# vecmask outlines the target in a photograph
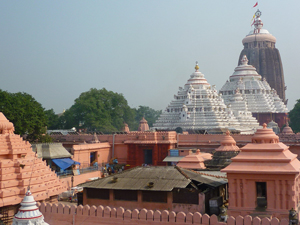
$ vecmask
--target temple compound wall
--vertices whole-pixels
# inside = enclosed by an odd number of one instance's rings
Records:
[[[288,225],[289,223],[286,219],[280,220],[276,218],[265,218],[261,219],[257,217],[245,216],[246,217],[239,216],[235,218],[233,217],[228,217],[227,222],[218,222],[218,217],[215,215],[210,216],[206,214],[200,214],[199,212],[193,213],[188,213],[180,212],[176,213],[172,211],[146,210],[148,209],[136,210],[138,209],[130,210],[126,210],[121,207],[117,208],[105,207],[101,205],[97,207],[88,205],[72,206],[60,204],[38,203],[39,209],[44,216],[45,223],[59,225],[71,225],[75,224],[86,225],[106,225],[110,224],[119,225],[137,225],[135,224],[148,225],[152,224],[159,225],[179,225],[192,224],[215,225]]]

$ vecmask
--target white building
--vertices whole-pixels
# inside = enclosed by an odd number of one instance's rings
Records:
[[[258,126],[256,119],[252,116],[251,112],[243,111],[234,112],[225,105],[224,101],[216,89],[215,85],[211,86],[204,77],[204,76],[199,70],[198,63],[195,68],[196,71],[190,75],[190,79],[186,83],[183,88],[179,86],[179,91],[174,97],[174,98],[159,118],[154,125],[154,128],[161,130],[174,130],[180,128],[183,130],[205,130],[209,132],[219,132],[223,129],[228,129],[232,131],[238,131],[245,134],[254,132]]]

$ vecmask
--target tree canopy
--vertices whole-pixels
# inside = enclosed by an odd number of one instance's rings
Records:
[[[294,107],[289,113],[290,122],[290,126],[295,133],[300,132],[300,99],[298,99],[297,102]]]
[[[113,91],[108,91],[104,88],[99,90],[93,88],[88,91],[81,93],[79,97],[75,101],[71,108],[65,111],[63,115],[65,126],[65,128],[75,127],[78,128],[86,128],[89,132],[98,131],[107,132],[120,131],[122,128],[125,121],[129,126],[134,123],[134,112],[128,105],[127,101],[122,94],[111,92]]]
[[[42,138],[42,134],[44,134],[47,123],[47,118],[45,114],[44,109],[41,104],[36,101],[32,96],[26,93],[20,93],[22,92],[15,93],[11,93],[4,91],[0,90],[0,110],[6,117],[9,120],[14,124],[16,134],[22,135],[26,134],[29,141],[34,141]]]
[[[137,130],[140,121],[144,116],[150,127],[151,127],[161,113],[161,111],[152,109],[146,106],[141,106],[137,109],[129,107],[127,101],[122,94],[117,93],[110,91],[108,91],[104,88],[100,90],[93,88],[88,91],[81,93],[72,106],[59,118],[54,116],[54,110],[46,110],[49,120],[49,125],[52,124],[51,129],[55,129],[62,128],[69,129],[72,127],[87,129],[88,132],[100,131],[106,133],[120,131],[126,122],[129,126],[130,130]]]

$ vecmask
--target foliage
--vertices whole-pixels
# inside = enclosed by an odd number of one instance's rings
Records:
[[[56,115],[53,109],[48,109],[50,110],[46,110],[45,113],[47,117],[47,129],[51,130],[55,129],[59,129],[63,127],[60,127],[60,120],[58,115]]]
[[[129,127],[133,130],[137,130],[139,123],[139,122],[143,117],[147,120],[149,127],[152,127],[155,122],[161,114],[163,112],[160,110],[155,110],[147,106],[139,106],[138,109],[135,109],[135,122],[136,122],[134,127]]]
[[[290,126],[295,133],[300,132],[300,99],[298,99],[297,102],[294,107],[289,113],[290,122]]]
[[[104,88],[100,90],[93,88],[88,91],[81,93],[79,97],[75,99],[75,103],[72,105],[70,109],[66,110],[62,117],[64,121],[64,127],[67,128],[73,127],[80,128],[85,128],[89,131],[93,131],[110,132],[119,131],[123,128],[123,123],[126,122],[130,127],[134,120],[134,112],[128,105],[127,101],[122,94],[111,92],[113,91],[108,91]]]
[[[9,120],[14,124],[16,134],[22,135],[27,134],[27,140],[31,141],[35,141],[39,139],[45,131],[45,127],[47,124],[47,118],[45,114],[44,109],[41,104],[36,101],[32,96],[26,93],[20,93],[22,92],[15,93],[11,93],[4,91],[0,90],[0,110],[6,117]]]

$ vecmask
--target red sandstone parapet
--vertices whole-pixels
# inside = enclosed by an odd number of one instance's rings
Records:
[[[144,209],[140,210],[126,210],[122,207],[116,208],[105,207],[100,205],[99,207],[86,205],[84,206],[66,206],[62,204],[38,203],[39,209],[44,216],[46,223],[58,225],[76,224],[85,225],[105,225],[109,224],[120,225],[126,224],[131,225],[141,224],[170,225],[197,224],[210,225],[288,225],[288,221],[284,219],[280,221],[275,217],[271,219],[267,218],[261,219],[257,217],[253,218],[250,216],[229,217],[226,223],[218,222],[218,219],[216,215],[210,216],[206,214],[202,215],[198,212],[194,213],[195,214],[182,212],[176,213],[172,211],[170,212],[166,210],[162,211],[156,210],[156,211]]]

